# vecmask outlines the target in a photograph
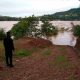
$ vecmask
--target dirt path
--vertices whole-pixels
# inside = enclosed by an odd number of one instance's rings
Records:
[[[34,40],[30,39],[26,40],[25,38],[23,43],[23,39],[21,40],[19,40],[15,42],[15,45],[17,45],[16,49],[24,48],[27,49],[25,48],[29,49],[27,48],[31,49],[34,45],[35,48],[37,46],[39,50],[36,51],[36,49],[32,54],[32,55],[25,57],[15,58],[15,56],[13,61],[14,63],[14,67],[12,68],[6,67],[3,62],[2,64],[1,62],[0,66],[1,64],[0,71],[0,80],[80,80],[80,61],[79,57],[74,49],[68,46],[53,46],[48,42],[47,41],[47,45],[45,44],[46,42],[44,41],[43,43],[39,41],[36,43],[34,43]],[[46,51],[50,50],[50,54],[47,54],[43,51]],[[44,44],[44,46],[43,48],[42,45]],[[46,46],[47,46],[46,48],[45,46]]]

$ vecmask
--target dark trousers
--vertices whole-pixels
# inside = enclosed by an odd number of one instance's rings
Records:
[[[6,62],[7,66],[10,66],[8,65],[12,66],[12,51],[7,51],[5,52]]]

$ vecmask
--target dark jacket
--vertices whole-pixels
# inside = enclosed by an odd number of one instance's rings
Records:
[[[14,50],[14,46],[13,41],[10,37],[5,37],[7,38],[4,38],[3,42],[5,50],[6,51],[10,51]]]

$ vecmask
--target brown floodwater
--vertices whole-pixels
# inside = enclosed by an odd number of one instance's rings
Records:
[[[58,34],[55,38],[55,36],[49,37],[49,39],[53,44],[58,45],[66,45],[75,46],[76,42],[77,37],[76,39],[75,35],[74,37],[71,31],[65,31],[63,32],[58,32]],[[75,25],[80,25],[80,21],[52,21],[49,23],[51,23],[55,26],[60,30],[62,28],[66,29],[71,30],[72,26],[71,22],[72,23]],[[12,28],[14,24],[18,23],[20,21],[0,21],[0,28],[3,28],[5,31],[6,32],[10,30],[12,29],[10,28]],[[42,22],[39,22],[39,27],[38,28],[41,26]]]

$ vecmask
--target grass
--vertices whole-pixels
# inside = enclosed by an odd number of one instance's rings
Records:
[[[67,57],[63,55],[57,55],[54,59],[54,64],[53,62],[54,66],[55,66],[59,69],[63,70],[61,69],[65,70],[63,69],[70,69],[68,68],[72,69],[70,68],[75,68],[76,65],[75,65],[69,61]],[[73,80],[74,80],[74,79],[73,78]]]
[[[66,56],[62,55],[57,55],[54,60],[54,65],[60,69],[64,69],[69,68],[70,64]]]
[[[30,50],[26,49],[21,49],[23,50],[16,51],[15,56],[20,57],[30,56],[32,53]]]
[[[43,50],[42,54],[45,55],[50,55],[51,54],[51,50],[48,48],[47,48]]]
[[[66,62],[67,60],[67,58],[63,55],[59,55],[55,57],[55,62],[58,63]]]

